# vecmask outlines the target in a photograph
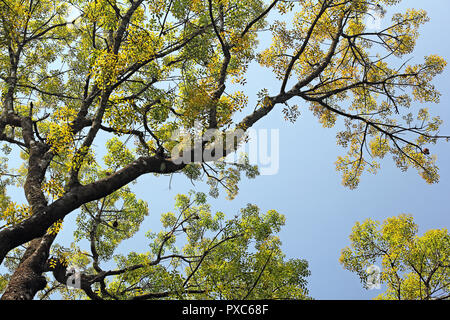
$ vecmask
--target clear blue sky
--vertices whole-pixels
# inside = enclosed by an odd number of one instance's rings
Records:
[[[363,290],[357,276],[343,269],[338,260],[342,248],[349,244],[348,237],[355,222],[370,218],[380,220],[402,213],[412,214],[420,228],[420,232],[433,228],[450,228],[449,202],[450,194],[450,145],[442,141],[430,151],[438,155],[441,179],[439,184],[430,186],[423,181],[415,170],[401,172],[388,158],[377,175],[365,174],[357,190],[352,191],[342,186],[340,174],[335,171],[334,163],[338,155],[342,155],[345,151],[337,146],[335,136],[338,129],[324,129],[309,111],[306,104],[298,101],[302,114],[296,123],[292,124],[283,120],[281,109],[276,110],[257,124],[256,128],[280,129],[280,168],[277,175],[258,177],[254,180],[243,180],[240,185],[240,193],[234,201],[226,201],[224,193],[219,199],[211,201],[214,209],[233,215],[248,203],[257,204],[263,210],[275,209],[286,216],[287,222],[281,233],[283,248],[288,258],[303,258],[309,261],[312,274],[309,280],[310,295],[316,299],[371,299],[381,292]],[[175,195],[194,189],[207,192],[207,187],[200,183],[194,187],[183,175],[174,175],[169,190],[169,177],[142,176],[134,188],[138,196],[149,202],[150,216],[144,222],[138,235],[120,246],[121,251],[148,251],[148,244],[143,236],[149,229],[158,230],[160,214],[172,209]],[[413,55],[417,62],[426,55],[437,54],[450,61],[450,46],[447,36],[450,1],[444,0],[423,1],[417,0],[405,0],[393,10],[402,11],[410,7],[426,9],[432,21],[421,28],[421,36]],[[442,129],[442,134],[450,134],[450,66],[436,79],[435,84],[443,94],[440,105],[431,105],[432,113],[441,115],[445,123]],[[273,93],[279,91],[279,83],[275,81],[268,70],[266,74],[258,68],[250,68],[245,92],[250,96],[250,102],[255,101],[257,91],[264,87]],[[61,243],[69,243],[72,239],[72,234],[64,232],[58,237]],[[74,220],[73,215],[64,222],[67,232]]]

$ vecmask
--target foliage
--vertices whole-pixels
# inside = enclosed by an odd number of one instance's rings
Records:
[[[49,297],[47,292],[58,293],[65,299],[79,298],[110,299],[216,299],[307,299],[306,277],[310,275],[307,262],[299,259],[286,260],[281,250],[281,243],[277,235],[285,221],[284,216],[273,210],[261,215],[259,208],[250,204],[232,219],[226,219],[222,212],[212,213],[205,194],[192,192],[187,195],[179,194],[175,200],[175,211],[166,213],[161,216],[162,229],[159,233],[147,232],[149,252],[114,253],[120,242],[132,236],[140,222],[117,217],[147,212],[139,208],[139,203],[130,201],[130,207],[120,209],[115,212],[110,209],[114,201],[110,196],[97,206],[93,205],[78,217],[78,228],[76,232],[76,241],[70,248],[54,247],[51,269],[55,269],[60,261],[65,261],[64,267],[74,266],[83,274],[82,278],[92,278],[93,293],[87,294],[81,290],[69,290],[56,281],[50,283],[41,297]],[[86,238],[90,239],[90,253],[80,250],[77,243]],[[116,267],[108,271],[103,270],[103,264],[111,268],[111,259]],[[118,221],[116,228],[110,221]]]
[[[356,223],[350,236],[351,246],[343,249],[340,259],[341,264],[348,270],[357,273],[363,283],[366,283],[368,277],[367,268],[380,261],[382,268],[380,280],[386,284],[386,291],[378,296],[377,299],[390,300],[415,300],[448,299],[450,295],[450,235],[447,229],[430,229],[421,236],[417,235],[418,227],[414,222],[411,215],[401,215],[397,217],[388,218],[382,223],[369,219],[361,223]]]

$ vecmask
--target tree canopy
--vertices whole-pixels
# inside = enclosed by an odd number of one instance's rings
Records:
[[[163,229],[157,233],[148,231],[146,235],[150,247],[148,252],[115,253],[120,242],[134,235],[147,212],[146,203],[136,199],[128,190],[122,190],[83,207],[78,217],[75,241],[70,248],[54,245],[43,271],[50,273],[47,287],[37,296],[42,300],[57,292],[64,299],[93,299],[138,300],[159,298],[172,299],[307,299],[306,277],[310,274],[306,260],[296,259],[286,260],[277,234],[285,222],[285,217],[272,209],[263,215],[257,206],[250,204],[232,219],[226,220],[223,212],[212,213],[205,194],[191,192],[186,195],[179,194],[175,200],[175,211],[163,214],[161,218]],[[6,258],[6,265],[12,273],[20,266],[19,260],[24,251],[16,250],[13,256]],[[104,270],[101,265],[113,259],[117,267],[112,270]],[[82,239],[89,239],[89,251],[81,249]],[[123,199],[123,205],[118,209],[116,203]],[[8,282],[5,276],[3,287]]]
[[[147,0],[115,1],[5,0],[0,3],[0,87],[2,98],[0,121],[0,140],[5,143],[2,149],[0,203],[2,208],[0,236],[0,262],[12,266],[3,299],[30,299],[45,288],[50,267],[61,269],[59,257],[52,260],[54,252],[69,252],[68,257],[92,268],[82,280],[84,293],[93,298],[115,298],[111,291],[122,292],[116,298],[130,298],[135,281],[154,273],[158,291],[145,290],[134,296],[180,293],[230,297],[235,294],[262,297],[272,294],[305,296],[303,277],[307,274],[305,262],[284,260],[278,245],[271,235],[278,230],[280,216],[273,212],[255,219],[262,219],[253,231],[210,252],[208,248],[230,235],[222,216],[206,216],[196,222],[180,214],[193,229],[187,232],[187,256],[210,256],[192,263],[200,265],[192,276],[177,269],[181,257],[171,256],[173,270],[170,274],[155,251],[146,257],[136,253],[124,258],[113,254],[117,244],[135,233],[147,212],[147,204],[133,194],[130,184],[141,176],[180,173],[193,180],[207,179],[212,197],[224,189],[231,200],[236,195],[241,174],[253,179],[259,172],[245,157],[238,163],[227,163],[222,159],[247,140],[245,132],[275,109],[281,108],[288,120],[295,121],[301,108],[296,103],[307,105],[324,127],[331,127],[343,120],[336,142],[348,150],[335,162],[345,186],[356,188],[364,171],[376,173],[380,166],[378,160],[390,155],[401,170],[414,167],[429,184],[439,180],[436,158],[429,149],[440,139],[449,139],[438,132],[443,120],[430,112],[430,104],[439,102],[440,92],[433,86],[432,79],[444,70],[446,63],[440,56],[430,55],[417,64],[410,64],[407,58],[414,50],[420,26],[429,20],[424,10],[414,9],[393,15],[390,25],[381,30],[369,30],[364,23],[374,8],[394,6],[400,0],[313,0],[264,2],[260,0]],[[257,92],[258,102],[253,106],[243,89],[247,81],[246,72],[251,63],[273,72],[279,86],[275,92],[264,88]],[[80,254],[75,244],[71,249],[58,247],[54,240],[68,214],[79,214],[75,239],[91,241],[90,254]],[[156,235],[152,243],[163,250],[175,250],[173,233],[181,228],[170,213],[163,218],[167,232]],[[237,268],[242,272],[234,282],[227,282],[209,263],[227,253],[231,263],[223,268]],[[110,273],[118,278],[109,283],[98,261],[116,256],[118,269]],[[20,203],[8,195],[8,186],[17,186],[25,191],[26,203]],[[245,214],[242,219],[229,222],[230,228],[236,232],[248,223]],[[272,43],[264,49],[259,46],[260,36],[272,34]],[[253,237],[259,244],[256,253],[247,251],[246,241]],[[267,285],[272,279],[286,281],[280,290]],[[208,275],[217,273],[217,290],[213,290]],[[20,151],[21,163],[12,163],[8,157]],[[216,238],[201,237],[207,230],[221,233]],[[101,158],[98,144],[106,146],[107,154]],[[193,135],[199,137],[200,144],[184,138]],[[236,246],[236,256],[226,250],[227,246]],[[288,272],[295,275],[295,282],[285,277]],[[283,18],[273,21],[269,18],[277,13]],[[61,274],[53,271],[54,278],[61,281]],[[257,212],[257,208],[249,207],[243,211]],[[96,285],[100,286],[100,294],[93,292]],[[132,270],[135,264],[147,266]]]
[[[380,281],[386,285],[386,291],[378,296],[377,299],[388,300],[417,300],[450,299],[450,235],[447,229],[428,230],[422,236],[418,236],[418,227],[414,222],[411,215],[402,215],[386,219],[383,223],[369,219],[361,223],[356,223],[350,236],[351,246],[343,249],[340,261],[343,266],[350,271],[357,273],[365,287],[370,276],[366,269],[376,263],[381,263]]]

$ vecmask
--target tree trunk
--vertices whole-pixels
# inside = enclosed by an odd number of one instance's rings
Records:
[[[50,235],[48,234],[43,237],[32,240],[25,252],[17,268],[13,274],[3,295],[0,300],[32,300],[38,292],[46,287],[47,283],[46,279],[43,275],[44,270],[49,254],[49,249],[55,238],[55,235]]]

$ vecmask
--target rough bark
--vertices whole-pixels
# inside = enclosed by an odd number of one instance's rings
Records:
[[[1,298],[1,300],[32,300],[38,291],[43,290],[46,286],[47,282],[43,274],[45,265],[48,258],[50,247],[56,235],[46,235],[43,237],[35,239],[30,242],[17,268],[13,274],[4,293]]]

